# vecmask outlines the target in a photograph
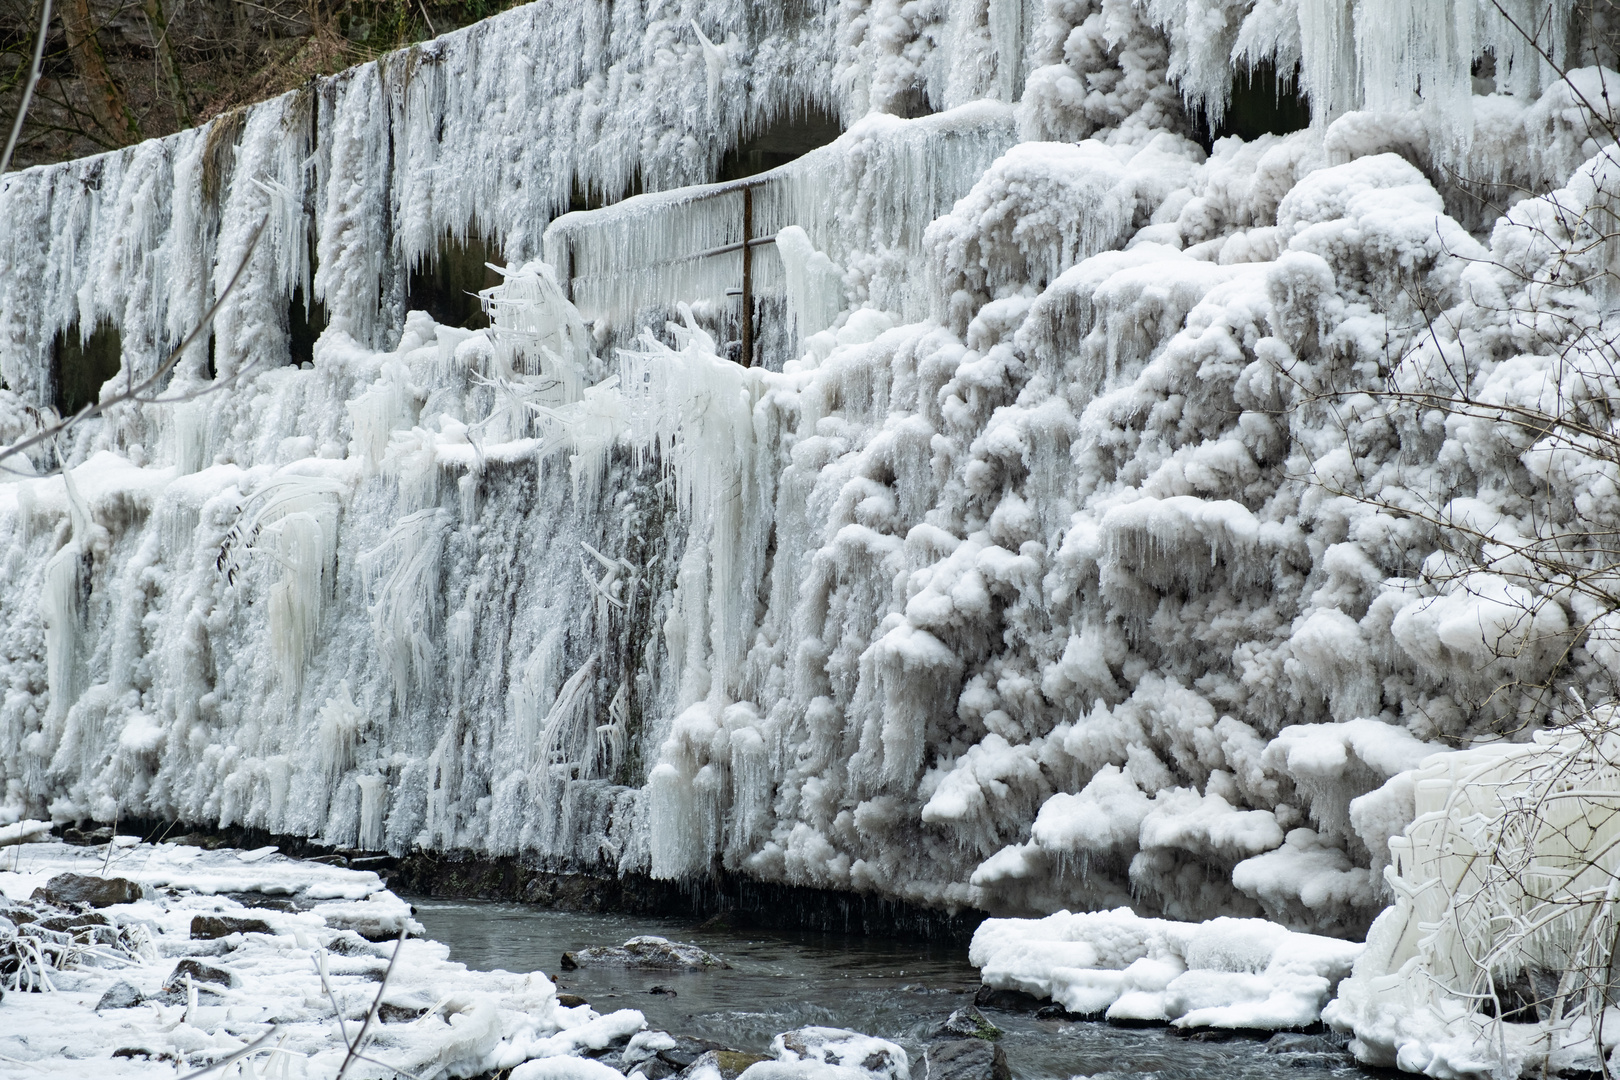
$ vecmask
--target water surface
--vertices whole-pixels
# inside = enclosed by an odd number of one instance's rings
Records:
[[[586,998],[599,1012],[632,1007],[645,1013],[649,1026],[766,1053],[775,1034],[810,1024],[848,1028],[897,1041],[917,1060],[929,1036],[953,1010],[970,1003],[980,981],[967,960],[967,947],[830,934],[706,926],[695,921],[558,912],[518,904],[412,899],[429,936],[450,946],[452,958],[478,970],[542,971],[557,980],[562,991]],[[1263,1042],[1243,1038],[1222,1042],[1193,1041],[1162,1028],[1122,1028],[1096,1022],[1037,1019],[1033,1014],[985,1009],[985,1015],[1005,1031],[1002,1042],[1016,1080],[1063,1080],[1075,1076],[1144,1080],[1312,1080],[1368,1076],[1344,1058],[1266,1053]],[[641,933],[699,945],[732,965],[730,970],[675,972],[602,968],[560,971],[562,952],[593,945],[617,945]]]

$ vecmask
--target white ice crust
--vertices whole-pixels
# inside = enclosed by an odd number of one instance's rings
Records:
[[[1128,1022],[1165,1022],[1178,1027],[1275,1030],[1313,1025],[1364,947],[1359,944],[1294,932],[1265,920],[1221,917],[1198,924],[1140,917],[1124,907],[1112,911],[1085,913],[1060,912],[1037,920],[989,919],[978,927],[970,948],[970,961],[980,968],[985,986],[1048,998],[1070,1012]]]
[[[396,943],[362,938],[421,931],[405,903],[383,888],[375,874],[257,853],[146,843],[107,849],[32,842],[7,852],[0,895],[22,901],[57,873],[123,877],[149,887],[143,900],[100,909],[100,914],[133,931],[143,943],[136,958],[51,972],[52,992],[7,992],[0,1035],[0,1076],[173,1076],[178,1062],[198,1067],[230,1056],[276,1030],[247,1060],[258,1076],[333,1076],[347,1051],[334,1007],[352,1039],[372,1006]],[[543,973],[474,972],[447,959],[447,946],[415,936],[405,938],[380,1000],[420,1017],[374,1025],[365,1054],[424,1078],[473,1075],[605,1046],[644,1027],[642,1013],[631,1009],[600,1016],[587,1006],[559,1007],[554,986]],[[185,991],[168,1001],[159,993],[179,961],[189,957],[226,972],[232,985],[195,981],[196,1002]],[[271,929],[192,941],[191,921],[200,914],[263,920]],[[149,999],[132,1007],[96,1009],[103,993],[121,981]],[[251,900],[295,899],[295,910],[245,905],[235,897]],[[581,1078],[592,1063],[572,1058],[559,1075]],[[324,897],[353,897],[341,903],[312,903]]]

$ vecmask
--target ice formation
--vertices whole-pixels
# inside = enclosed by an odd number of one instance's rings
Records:
[[[169,139],[0,181],[0,427],[23,435],[51,403],[52,337],[114,322],[128,373],[150,371],[246,259],[242,280],[165,394],[237,376],[227,391],[186,404],[116,407],[0,485],[3,814],[110,820],[122,815],[241,825],[359,847],[464,849],[589,870],[685,878],[716,872],[1022,915],[1122,906],[1178,920],[1262,916],[1294,931],[1357,938],[1385,904],[1390,847],[1419,811],[1421,761],[1548,718],[1547,697],[1493,694],[1510,681],[1602,690],[1620,671],[1601,601],[1529,581],[1512,555],[1547,504],[1613,517],[1610,471],[1465,415],[1406,418],[1355,394],[1465,358],[1481,401],[1538,406],[1553,387],[1601,399],[1612,381],[1514,314],[1552,309],[1592,324],[1614,306],[1596,272],[1611,253],[1579,227],[1608,210],[1615,164],[1590,110],[1614,75],[1602,41],[1558,30],[1529,47],[1507,22],[1534,6],[1447,0],[1096,0],[582,5],[544,0]],[[507,260],[483,330],[451,329],[406,308],[407,271],[447,234],[493,237]],[[1306,130],[1201,143],[1201,120],[1224,109],[1235,65],[1296,69],[1315,121]],[[754,133],[813,104],[843,118],[841,138],[767,174],[714,184],[727,132]],[[750,240],[762,367],[732,363],[742,244]],[[331,313],[309,366],[288,365],[288,304],[296,289]],[[1401,508],[1437,507],[1484,538],[1480,565],[1459,566],[1431,521]],[[1470,192],[1518,190],[1504,217],[1483,214]],[[575,191],[611,201],[616,205],[564,214]]]
[[[1141,918],[1125,907],[1117,910],[1075,914],[1061,912],[1039,920],[991,919],[979,926],[970,949],[970,961],[981,968],[985,985],[1052,999],[1073,1014],[1105,1016],[1115,1022],[1168,1022],[1176,1026],[1268,1030],[1306,1027],[1319,1021],[1322,1010],[1364,947],[1335,939],[1291,932],[1266,920],[1222,917],[1196,924]]]

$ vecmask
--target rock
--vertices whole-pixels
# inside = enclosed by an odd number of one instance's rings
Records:
[[[638,1072],[648,1080],[665,1080],[677,1072],[676,1068],[659,1057],[655,1056],[632,1067],[632,1072]]]
[[[682,1076],[695,1077],[711,1068],[717,1071],[722,1080],[734,1080],[749,1066],[769,1059],[760,1055],[734,1049],[709,1050],[696,1059],[683,1072]]]
[[[675,997],[679,995],[675,989],[661,985],[656,985],[645,991],[650,995],[661,995]]]
[[[1263,1046],[1266,1054],[1321,1054],[1342,1056],[1347,1053],[1348,1037],[1340,1034],[1310,1034],[1287,1032],[1280,1032],[1270,1037]]]
[[[999,1045],[977,1038],[936,1042],[929,1045],[925,1052],[925,1076],[930,1080],[1010,1080],[1010,1072],[1004,1051]]]
[[[569,993],[558,993],[557,1000],[559,1006],[567,1008],[571,1008],[589,1004],[587,1000],[581,996]]]
[[[190,928],[190,937],[195,940],[201,940],[222,938],[234,933],[261,933],[268,934],[273,932],[269,924],[261,919],[216,915],[198,915],[193,917]]]
[[[773,1041],[772,1050],[780,1060],[797,1060],[823,1063],[827,1065],[857,1067],[882,1080],[903,1080],[910,1075],[910,1062],[905,1050],[893,1042],[845,1029],[812,1026],[780,1034]]]
[[[1032,1012],[1042,1007],[1043,1000],[1017,990],[996,989],[988,986],[981,986],[975,995],[974,1005],[981,1009],[986,1008],[1010,1012]]]
[[[119,981],[107,990],[99,1000],[95,1008],[96,1010],[133,1008],[139,1005],[145,1000],[144,995],[135,987],[126,981]]]
[[[706,1052],[729,1049],[723,1045],[706,1040],[687,1037],[674,1037],[674,1046],[658,1050],[657,1057],[678,1070],[685,1070]]]
[[[622,966],[647,969],[707,970],[729,968],[729,964],[693,945],[670,942],[664,938],[650,935],[632,938],[619,947],[595,946],[562,954],[561,963],[562,970],[575,970],[583,966]]]
[[[385,1024],[410,1022],[420,1018],[427,1012],[427,1007],[415,1007],[387,1002],[383,1002],[377,1007],[377,1020]]]
[[[973,1038],[988,1040],[999,1039],[1003,1032],[981,1014],[978,1009],[970,1005],[952,1012],[948,1018],[933,1034],[933,1039],[950,1039]]]
[[[1036,1010],[1034,1014],[1037,1019],[1048,1020],[1064,1020],[1073,1021],[1085,1019],[1084,1015],[1071,1013],[1061,1005],[1048,1005]]]
[[[194,984],[212,984],[229,988],[233,981],[230,973],[224,969],[205,964],[193,958],[187,958],[179,961],[173,971],[163,984],[164,991],[178,990],[183,992],[186,987],[185,978],[188,974]]]
[[[91,912],[68,912],[41,917],[33,921],[39,928],[61,932],[69,932],[91,926],[111,926],[111,922],[106,916]]]
[[[105,878],[68,873],[55,876],[33,893],[32,898],[61,906],[83,903],[95,908],[135,902],[143,896],[142,885],[124,878]]]

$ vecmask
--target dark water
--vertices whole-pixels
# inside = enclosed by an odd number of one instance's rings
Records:
[[[952,1010],[969,1003],[979,983],[962,947],[813,933],[703,928],[693,922],[624,916],[564,913],[512,904],[412,899],[429,936],[450,946],[452,958],[478,970],[543,971],[602,1013],[623,1008],[641,1009],[651,1027],[765,1053],[775,1034],[810,1024],[847,1028],[897,1041],[918,1061],[922,1045]],[[983,1010],[1005,1032],[1002,1042],[1016,1080],[1064,1080],[1076,1076],[1147,1080],[1321,1080],[1367,1076],[1345,1058],[1265,1052],[1264,1042],[1242,1038],[1224,1042],[1195,1042],[1162,1028],[1121,1028],[1103,1023],[1036,1019],[1032,1014]],[[558,970],[561,952],[592,945],[616,945],[644,933],[698,945],[733,965],[731,970],[683,973],[606,969]],[[656,986],[675,993],[649,993]]]

